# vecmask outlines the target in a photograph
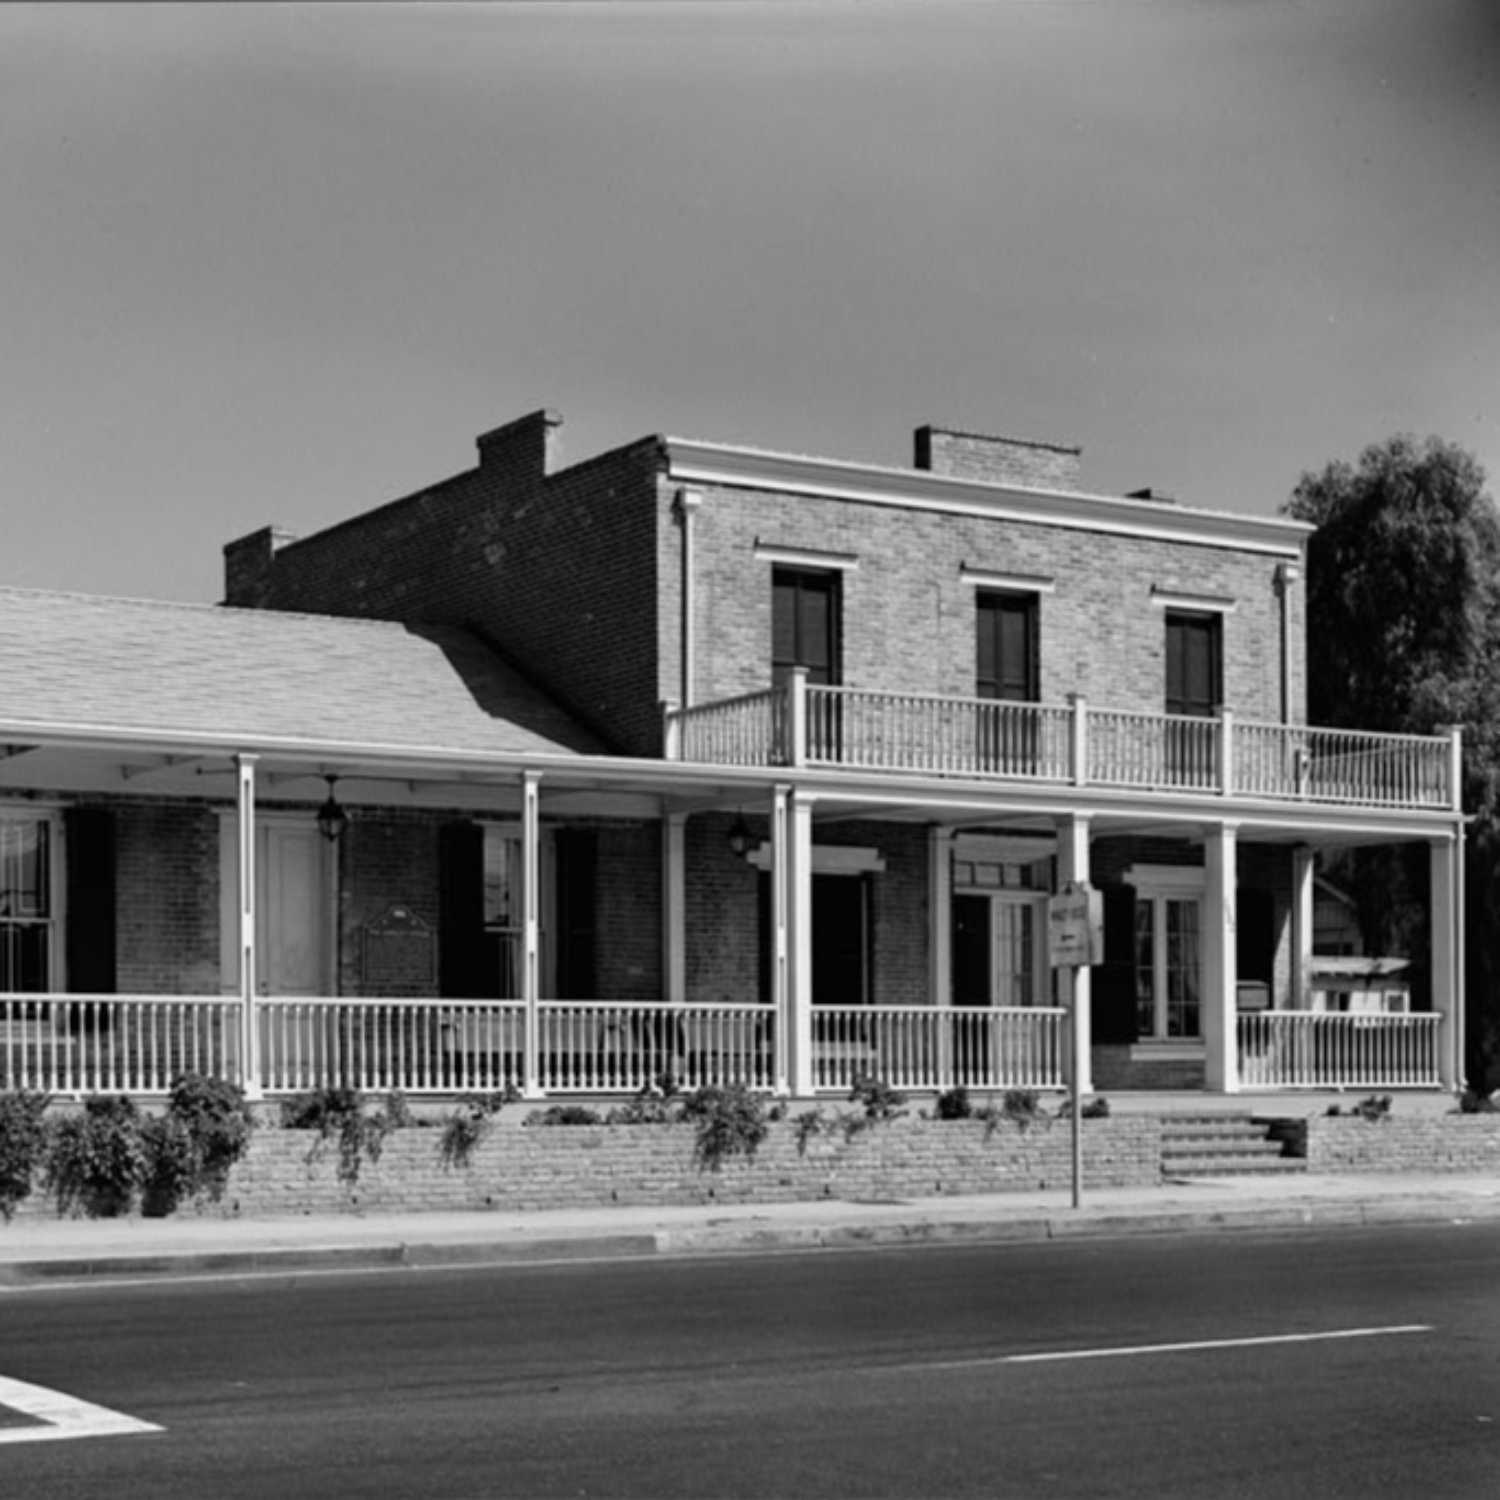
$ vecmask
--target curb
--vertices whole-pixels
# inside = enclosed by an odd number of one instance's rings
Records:
[[[1135,1214],[1101,1211],[1076,1217],[1056,1214],[1004,1219],[919,1219],[828,1225],[720,1224],[629,1233],[443,1241],[384,1241],[361,1245],[335,1244],[260,1249],[37,1257],[0,1262],[0,1290],[106,1281],[409,1269],[726,1254],[789,1253],[844,1249],[1023,1243],[1174,1234],[1435,1223],[1458,1224],[1500,1221],[1500,1197],[1471,1200],[1422,1197],[1192,1209]]]

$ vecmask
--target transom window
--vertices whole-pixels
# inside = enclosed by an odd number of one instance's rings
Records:
[[[773,601],[773,638],[772,655],[773,683],[783,684],[793,667],[806,667],[809,684],[832,685],[840,682],[840,576],[837,571],[774,567],[772,575]]]
[[[49,818],[0,818],[0,992],[44,992],[50,989],[53,948],[53,827]]]

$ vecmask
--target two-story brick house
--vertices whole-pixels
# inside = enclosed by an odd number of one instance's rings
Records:
[[[904,1086],[1055,1086],[1065,1075],[1066,1005],[1079,1001],[1085,1086],[1225,1091],[1316,1086],[1452,1086],[1460,1047],[1457,741],[1320,731],[1306,725],[1300,523],[1080,491],[1077,449],[920,428],[913,468],[897,470],[655,436],[570,466],[558,461],[559,418],[542,411],[481,437],[476,468],[302,540],[268,527],[226,547],[226,609],[0,597],[0,619],[69,641],[73,696],[58,704],[44,651],[0,732],[20,753],[0,765],[0,786],[47,797],[69,871],[47,963],[11,964],[4,989],[93,992],[97,1015],[119,1009],[106,996],[217,990],[236,1009],[231,1064],[271,1089],[335,1073],[421,1091],[516,1080],[533,1092],[631,1089],[663,1070],[812,1094],[867,1070]],[[1421,1013],[1353,1016],[1326,1011],[1309,982],[1316,849],[1410,839],[1430,845],[1433,962]],[[1074,881],[1103,890],[1105,951],[1094,968],[1053,973],[1046,960],[1047,897]],[[15,891],[39,886],[37,818],[8,809]],[[185,696],[145,707],[152,672],[176,661]],[[140,635],[129,663],[95,644]],[[150,892],[124,876],[150,850]]]

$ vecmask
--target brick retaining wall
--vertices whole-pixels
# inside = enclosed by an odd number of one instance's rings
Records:
[[[1305,1121],[1307,1170],[1312,1173],[1500,1172],[1500,1115],[1454,1115],[1419,1117],[1392,1115],[1371,1121],[1352,1116],[1316,1116]]]

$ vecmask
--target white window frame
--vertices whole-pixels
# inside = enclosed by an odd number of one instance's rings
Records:
[[[66,934],[65,894],[66,890],[64,833],[60,805],[26,802],[13,804],[0,804],[0,822],[46,824],[48,828],[49,867],[48,872],[48,916],[43,920],[48,929],[47,950],[47,990],[37,995],[62,993],[66,984],[64,947]]]
[[[1199,866],[1134,865],[1124,872],[1123,881],[1134,888],[1137,906],[1144,901],[1152,906],[1153,972],[1153,1036],[1136,1041],[1130,1055],[1137,1059],[1207,1055],[1202,1030],[1202,1009],[1204,1002],[1203,908],[1206,885],[1205,870]],[[1166,979],[1167,930],[1167,901],[1196,901],[1199,911],[1198,982],[1200,1034],[1196,1037],[1173,1038],[1164,1034],[1167,1008]],[[1136,966],[1135,931],[1132,926],[1131,941],[1132,977]]]

